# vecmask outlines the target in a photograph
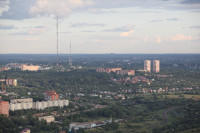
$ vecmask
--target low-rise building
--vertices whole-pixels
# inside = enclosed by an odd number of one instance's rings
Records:
[[[69,125],[70,129],[71,131],[71,129],[78,130],[88,128],[92,128],[91,125],[91,123],[87,122],[83,122],[85,123],[72,123]]]
[[[31,133],[31,130],[29,128],[25,128],[27,129],[23,129],[22,131],[19,132],[22,133]]]
[[[38,117],[38,119],[39,121],[44,120],[48,123],[52,122],[56,119],[55,118],[54,116],[45,116],[41,117]]]
[[[24,71],[28,70],[29,71],[38,71],[39,70],[39,66],[31,65],[27,65],[23,64],[22,66],[21,64],[21,70]]]
[[[135,75],[135,70],[119,70],[118,69],[117,74],[122,75],[126,75],[124,74],[131,75]]]
[[[5,101],[0,101],[0,114],[3,114],[7,116],[8,118],[9,114],[9,102]]]
[[[107,72],[105,73],[115,72],[119,70],[122,70],[122,68],[106,68],[108,69],[101,68],[97,68],[96,71],[99,72]]]
[[[13,86],[17,86],[17,79],[6,79],[6,85],[8,86],[12,85]]]
[[[59,98],[59,93],[58,95],[55,91],[51,91],[47,90],[44,94],[45,100],[49,100],[52,101],[60,99]]]
[[[2,67],[1,66],[0,71],[7,71],[11,68],[6,67]]]

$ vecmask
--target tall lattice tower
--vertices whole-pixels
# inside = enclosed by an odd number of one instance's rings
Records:
[[[57,53],[56,58],[57,66],[57,68],[59,64],[58,63],[58,15],[56,19],[57,21],[56,25],[57,33],[56,31],[57,35]]]
[[[69,53],[70,51],[69,56],[69,65],[71,68],[72,64],[71,53],[71,40],[70,42],[70,49]]]

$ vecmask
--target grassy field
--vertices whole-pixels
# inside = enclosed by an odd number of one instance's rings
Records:
[[[163,98],[181,98],[194,99],[200,99],[200,95],[190,95],[184,94],[186,95],[162,95]],[[160,96],[159,96],[160,98],[162,97]]]
[[[200,133],[200,127],[198,128],[188,129],[188,130],[177,132],[178,133]]]

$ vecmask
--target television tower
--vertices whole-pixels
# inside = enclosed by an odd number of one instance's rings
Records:
[[[70,42],[70,47],[69,60],[69,65],[71,68],[72,64],[71,53],[71,40]]]
[[[56,28],[57,30],[57,55],[56,56],[57,66],[58,68],[58,15],[56,20],[57,20]]]

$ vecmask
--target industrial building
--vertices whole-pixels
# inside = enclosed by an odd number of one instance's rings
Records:
[[[147,72],[151,72],[151,61],[149,60],[145,60],[144,63],[144,70]]]
[[[153,63],[153,72],[157,73],[160,72],[160,61],[158,60],[154,60]]]
[[[31,65],[27,65],[23,64],[22,66],[21,64],[21,70],[24,71],[28,70],[29,71],[38,71],[39,70],[39,66]]]
[[[9,114],[9,102],[5,101],[0,101],[0,114],[3,114],[7,116],[8,118]]]

